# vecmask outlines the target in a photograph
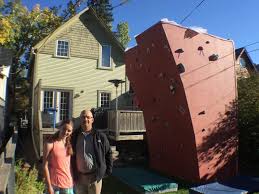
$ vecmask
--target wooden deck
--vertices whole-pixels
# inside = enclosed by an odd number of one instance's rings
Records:
[[[108,113],[108,130],[109,138],[110,138],[116,141],[129,140],[142,140],[144,139],[144,135],[146,131],[144,123],[143,111],[120,110],[109,110]]]

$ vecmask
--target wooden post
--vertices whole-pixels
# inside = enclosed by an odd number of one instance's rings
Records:
[[[111,122],[112,114],[111,116],[112,112],[108,110],[107,112],[108,118],[107,117],[108,123],[108,127],[107,125],[108,129],[108,136],[110,137],[112,133],[111,134],[112,131],[112,129],[111,125],[112,127]]]
[[[118,140],[120,135],[119,126],[119,111],[117,110],[115,110],[116,117],[115,120],[116,123],[115,128],[115,137],[116,135],[115,139]]]

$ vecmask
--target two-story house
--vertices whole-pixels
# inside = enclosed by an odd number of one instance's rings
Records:
[[[118,107],[121,108],[127,105],[128,99],[128,95],[124,95],[129,90],[129,84],[126,77],[123,57],[124,49],[111,31],[97,16],[92,8],[86,8],[58,28],[44,39],[34,46],[32,51],[33,57],[31,69],[30,68],[32,83],[32,105],[31,126],[35,149],[40,156],[42,149],[42,143],[46,135],[55,133],[55,127],[59,125],[62,120],[69,118],[78,118],[82,110],[86,108],[96,108],[100,107],[107,108],[111,108],[115,107],[116,87],[108,80],[117,79],[125,81],[122,85],[121,83],[117,89],[119,98]],[[51,123],[48,122],[50,114],[52,117]],[[50,125],[50,123],[56,126]]]
[[[258,72],[258,71],[249,54],[245,48],[243,47],[235,50],[236,62],[236,74],[238,78],[243,77],[248,77],[252,74]]]

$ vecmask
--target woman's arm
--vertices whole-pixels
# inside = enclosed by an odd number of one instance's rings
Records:
[[[48,193],[50,194],[54,194],[54,191],[51,184],[49,169],[48,164],[49,162],[48,161],[50,153],[53,148],[53,143],[46,143],[44,144],[43,155],[43,171],[45,179],[48,189]]]

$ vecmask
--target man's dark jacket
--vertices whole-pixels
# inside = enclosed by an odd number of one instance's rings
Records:
[[[98,183],[104,176],[109,176],[112,172],[112,164],[113,166],[112,157],[112,153],[109,142],[105,134],[93,129],[92,131],[94,146],[94,151],[96,159],[96,168],[97,166],[96,173],[96,177]],[[72,167],[74,180],[77,181],[79,173],[81,172],[78,172],[76,164],[76,144],[78,137],[78,135],[83,132],[82,131],[81,129],[78,129],[73,132],[72,137],[72,141],[73,153],[74,151],[71,161]]]

